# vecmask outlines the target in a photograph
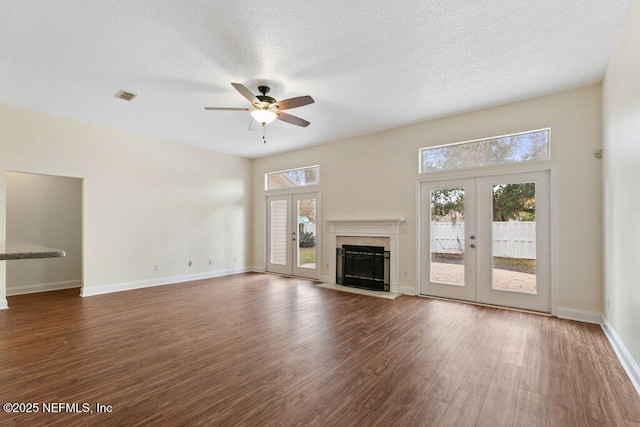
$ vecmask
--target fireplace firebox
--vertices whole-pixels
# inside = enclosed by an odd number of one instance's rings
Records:
[[[380,291],[390,291],[390,282],[389,278],[390,274],[390,252],[379,246],[349,245],[344,245],[336,250],[336,283],[341,285],[366,289]]]

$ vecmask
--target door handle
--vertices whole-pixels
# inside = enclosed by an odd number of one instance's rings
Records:
[[[475,248],[475,244],[470,244],[470,248],[474,249]]]

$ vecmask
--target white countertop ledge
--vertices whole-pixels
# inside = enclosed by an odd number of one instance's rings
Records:
[[[9,260],[29,259],[48,258],[65,257],[66,255],[65,250],[56,249],[29,243],[17,241],[0,241],[0,261]]]

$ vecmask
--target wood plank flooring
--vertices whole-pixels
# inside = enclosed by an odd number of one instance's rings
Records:
[[[310,281],[260,274],[244,274],[227,277],[85,298],[78,297],[78,290],[9,297],[10,310],[0,311],[0,402],[39,403],[40,412],[27,414],[0,413],[0,425],[290,425],[345,426],[393,425],[488,426],[640,426],[640,399],[620,365],[599,326],[522,313],[404,295],[393,301],[318,288]],[[42,403],[89,403],[94,413],[44,413]],[[113,406],[111,413],[95,413],[97,402]]]

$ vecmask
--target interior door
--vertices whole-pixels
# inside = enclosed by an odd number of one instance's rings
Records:
[[[421,218],[422,224],[421,247],[421,293],[430,295],[543,312],[551,312],[551,285],[550,180],[548,171],[423,183],[421,193]]]
[[[426,183],[422,185],[422,236],[421,241],[422,249],[421,292],[428,295],[473,301],[476,299],[475,223],[475,191],[476,183],[474,179],[457,180]]]
[[[320,224],[319,219],[318,192],[273,196],[268,196],[267,201],[267,214],[268,248],[267,271],[287,275],[316,279],[320,277],[319,247],[320,243],[320,233],[316,225]]]

